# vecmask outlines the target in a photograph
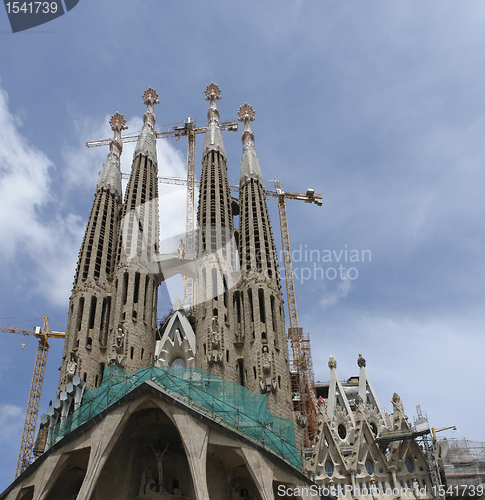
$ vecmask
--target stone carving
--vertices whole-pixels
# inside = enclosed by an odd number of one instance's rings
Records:
[[[70,359],[66,366],[67,383],[72,383],[73,379],[73,378],[76,374],[77,368],[77,357],[74,351],[70,351]]]
[[[363,355],[359,353],[359,357],[358,358],[357,363],[359,367],[359,368],[366,367],[366,360],[361,356]]]
[[[152,449],[155,454],[157,461],[158,474],[159,482],[159,492],[164,492],[163,485],[163,471],[162,460],[163,456],[166,452],[169,446],[168,442],[163,452],[158,451],[151,445],[150,445]]]
[[[416,478],[413,478],[413,480],[412,485],[415,497],[418,498],[420,497],[420,489],[419,484]]]
[[[355,398],[355,404],[356,410],[363,411],[364,408],[363,407],[364,403],[363,400],[360,395],[357,395]]]
[[[177,250],[179,260],[184,260],[185,254],[185,245],[182,239],[180,239],[180,244]]]
[[[210,352],[208,356],[208,360],[209,364],[216,363],[223,363],[223,353],[221,349],[222,335],[219,330],[219,325],[217,317],[213,317],[211,323],[210,346]]]
[[[397,393],[394,393],[392,398],[393,410],[393,429],[396,430],[409,429],[410,427],[407,417],[404,412],[404,408],[401,399]]]
[[[331,369],[336,369],[337,367],[337,363],[334,357],[332,356],[330,356],[328,363],[328,367]]]
[[[157,492],[157,485],[155,480],[154,480],[152,471],[148,469],[144,469],[142,474],[140,488],[139,492],[139,496],[154,494]]]
[[[277,382],[275,377],[271,377],[271,356],[268,347],[265,343],[262,348],[262,365],[263,377],[260,381],[261,393],[276,392],[277,388]]]
[[[125,335],[123,325],[119,323],[118,327],[118,331],[115,337],[113,345],[114,351],[114,359],[111,361],[114,362],[118,365],[121,366],[124,356],[124,343]]]
[[[262,350],[262,361],[263,373],[265,374],[269,374],[271,370],[271,361],[268,347],[267,345],[263,345]]]

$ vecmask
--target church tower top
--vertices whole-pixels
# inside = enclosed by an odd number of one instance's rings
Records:
[[[111,118],[109,122],[111,128],[114,132],[114,137],[110,144],[110,150],[106,161],[103,166],[97,183],[96,190],[105,189],[113,191],[119,199],[121,199],[122,193],[122,187],[120,165],[120,157],[123,147],[121,135],[121,131],[128,129],[124,116],[117,111]]]
[[[242,136],[243,148],[243,154],[241,162],[240,181],[240,186],[244,185],[250,178],[257,179],[263,186],[263,181],[258,158],[255,150],[254,139],[254,135],[251,129],[250,121],[254,121],[255,112],[252,106],[246,103],[238,109],[238,120],[244,123],[244,128]]]
[[[157,164],[156,141],[155,133],[154,129],[156,118],[154,111],[154,105],[159,104],[158,95],[157,91],[150,87],[143,93],[142,97],[145,105],[147,105],[147,110],[144,114],[143,119],[144,124],[135,149],[134,158],[143,152],[154,164]]]
[[[219,86],[213,82],[207,86],[205,90],[206,100],[210,101],[209,109],[207,114],[208,122],[208,128],[206,133],[203,153],[204,158],[209,152],[214,150],[219,152],[226,159],[226,155],[221,132],[219,125],[220,116],[216,101],[221,99],[221,91]]]

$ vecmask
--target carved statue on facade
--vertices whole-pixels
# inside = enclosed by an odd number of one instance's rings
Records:
[[[162,460],[163,456],[166,452],[169,446],[168,442],[163,452],[157,451],[150,443],[150,445],[152,449],[155,454],[157,461],[158,474],[159,482],[159,492],[164,492],[163,489],[163,469]]]
[[[185,245],[182,239],[180,239],[180,244],[177,250],[179,260],[184,260],[185,254]]]
[[[277,382],[275,377],[271,377],[271,357],[268,346],[265,343],[262,348],[262,367],[263,377],[260,381],[260,387],[262,393],[276,392],[277,388]]]
[[[211,322],[210,345],[210,353],[208,357],[209,363],[222,363],[223,359],[223,352],[221,351],[221,347],[222,335],[219,328],[219,323],[217,317],[213,317]]]
[[[74,351],[71,351],[69,357],[70,355],[70,359],[66,366],[67,382],[72,384],[73,378],[76,374],[77,368],[77,357]]]
[[[142,474],[140,488],[139,492],[139,496],[142,496],[154,494],[157,492],[157,485],[155,480],[154,480],[152,471],[149,469],[144,469]]]
[[[118,330],[114,340],[113,346],[114,350],[114,359],[113,361],[117,364],[121,366],[123,360],[124,354],[124,343],[125,335],[122,323],[118,324]]]

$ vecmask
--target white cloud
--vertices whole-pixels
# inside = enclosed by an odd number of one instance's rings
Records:
[[[69,288],[69,282],[72,278],[72,270],[70,272],[71,278],[67,281],[68,269],[72,268],[72,250],[78,243],[82,229],[82,221],[75,215],[56,216],[49,209],[55,199],[51,190],[51,174],[54,170],[54,166],[44,153],[32,146],[19,132],[20,121],[8,110],[8,97],[5,91],[0,88],[0,124],[3,139],[0,143],[0,232],[2,236],[0,243],[0,254],[4,258],[3,264],[7,269],[11,261],[18,264],[19,256],[26,259],[24,267],[34,263],[37,272],[32,273],[32,282],[34,289],[41,293],[54,304],[65,303]],[[50,287],[45,286],[47,279]]]
[[[0,442],[8,440],[13,436],[17,437],[17,434],[22,431],[24,412],[20,407],[10,404],[0,404]]]
[[[20,122],[8,109],[8,98],[6,92],[0,89],[0,126],[4,139],[0,144],[0,255],[4,258],[3,265],[8,267],[10,261],[18,264],[20,252],[24,268],[34,266],[31,283],[33,290],[41,294],[54,305],[61,306],[67,304],[76,261],[86,221],[74,213],[63,213],[63,203],[58,192],[66,199],[77,199],[72,193],[94,191],[98,175],[108,152],[106,147],[87,149],[84,142],[67,148],[63,154],[64,164],[57,179],[60,185],[56,186],[56,194],[52,192],[52,174],[55,170],[53,164],[46,155],[28,143],[19,130]],[[161,238],[166,239],[185,232],[185,187],[160,185]],[[159,140],[157,146],[160,175],[171,177],[186,177],[185,162],[181,153],[166,140]],[[90,117],[75,123],[78,137],[105,138],[112,136],[108,126],[109,115],[100,123]],[[124,172],[130,171],[135,143],[127,143],[124,148],[121,167]],[[134,134],[141,129],[142,120],[139,116],[128,120],[129,131]]]
[[[320,302],[322,307],[325,309],[328,307],[336,305],[341,299],[346,298],[348,294],[352,287],[351,281],[350,279],[346,279],[338,282],[336,289],[329,291],[325,290],[324,295]]]

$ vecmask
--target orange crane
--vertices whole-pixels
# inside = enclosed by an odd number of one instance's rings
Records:
[[[207,132],[207,126],[197,127],[194,119],[189,116],[184,122],[178,122],[175,124],[171,124],[172,129],[168,131],[156,132],[155,135],[157,139],[162,138],[173,137],[177,140],[181,137],[188,136],[187,159],[187,178],[184,183],[187,187],[186,233],[185,250],[187,253],[195,251],[194,215],[195,193],[195,135]],[[194,303],[194,284],[191,278],[183,276],[184,286],[184,303],[193,307]],[[238,121],[231,121],[229,122],[222,122],[220,125],[220,131],[238,131]],[[105,139],[97,141],[86,142],[88,148],[107,145],[111,143],[112,139]],[[139,134],[122,136],[123,143],[137,142]]]
[[[16,479],[32,462],[32,452],[34,444],[35,431],[46,365],[49,348],[48,339],[51,338],[66,339],[66,332],[54,332],[50,331],[48,316],[43,316],[44,320],[43,327],[34,327],[32,331],[14,327],[0,326],[0,331],[8,332],[38,337],[39,342],[34,367],[31,385],[24,424],[20,448],[15,476]]]

